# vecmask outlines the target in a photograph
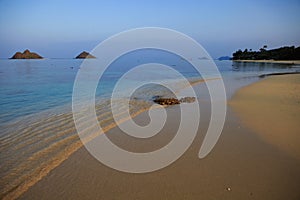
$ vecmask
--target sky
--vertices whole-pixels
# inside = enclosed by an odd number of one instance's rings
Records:
[[[226,0],[222,1],[216,0],[154,0],[150,1],[136,0],[77,1],[65,0],[51,0],[47,1],[31,0],[22,1],[18,0],[0,0],[0,58],[7,58],[12,56],[15,52],[29,49],[47,58],[73,58],[83,50],[90,51],[102,41],[111,36],[125,30],[143,27],[160,27],[173,29],[191,37],[201,44],[213,58],[230,55],[237,50],[246,48],[256,50],[267,44],[269,49],[289,45],[300,46],[300,0]]]

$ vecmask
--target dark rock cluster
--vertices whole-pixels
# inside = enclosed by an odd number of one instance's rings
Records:
[[[154,102],[161,105],[171,105],[180,104],[180,101],[178,99],[174,98],[156,98],[158,99],[154,99]]]
[[[195,97],[186,97],[182,98],[179,100],[176,98],[166,98],[158,97],[153,100],[153,101],[158,104],[163,105],[174,105],[182,103],[191,103],[195,101]]]

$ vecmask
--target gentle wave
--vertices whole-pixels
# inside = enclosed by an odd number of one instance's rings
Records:
[[[101,134],[94,131],[96,127],[87,126],[89,122],[88,118],[84,114],[79,120],[77,126],[88,127],[84,132],[80,140],[76,130],[73,118],[73,113],[67,109],[62,113],[54,113],[42,115],[38,115],[9,123],[1,126],[2,132],[0,139],[0,149],[1,153],[0,158],[1,162],[0,169],[0,174],[1,178],[0,183],[0,198],[7,199],[15,199],[17,198],[45,176],[52,170],[58,166],[71,155],[84,145],[82,144],[88,142]],[[147,86],[136,92],[128,105],[126,100],[118,98],[117,103],[113,104],[118,112],[114,117],[111,112],[111,100],[102,100],[97,102],[95,109],[98,120],[103,132],[104,133],[122,123],[128,120],[127,111],[128,107],[132,118],[143,112],[148,110],[154,104],[149,100],[154,96],[168,96],[173,95],[167,88],[154,86]],[[174,82],[179,90],[188,86],[180,81]],[[189,83],[193,84],[204,81],[198,79],[194,79]]]
[[[2,131],[8,133],[2,135],[0,139],[1,145],[0,144],[1,157],[0,174],[1,178],[0,183],[0,198],[7,199],[14,199],[18,197],[29,188],[45,176],[53,169],[59,165],[83,145],[77,134],[72,113],[65,113],[50,116],[36,121],[30,124],[21,120],[9,125],[2,126]],[[116,123],[122,123],[127,120],[124,116],[126,112],[127,106],[120,100],[117,108],[119,112],[116,117],[120,120],[115,122],[110,110],[109,101],[103,102],[95,107],[99,123],[105,132],[116,126]],[[129,107],[132,118],[133,117],[148,109],[151,102],[140,100],[130,100],[132,106]],[[84,117],[80,121],[80,125],[84,126],[87,121]],[[89,138],[86,138],[86,142],[92,139],[100,133],[93,135],[89,135]],[[92,129],[95,127],[89,127]]]

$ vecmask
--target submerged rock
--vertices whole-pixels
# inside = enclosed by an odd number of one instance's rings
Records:
[[[19,52],[15,53],[11,58],[12,59],[42,59],[43,57],[37,54],[38,53],[30,52],[27,48],[23,53]]]
[[[183,97],[185,98],[181,98],[180,101],[182,103],[191,103],[195,102],[196,98],[194,97]]]
[[[180,104],[180,101],[178,99],[174,98],[156,98],[158,99],[154,99],[154,102],[161,105],[171,105]]]
[[[83,52],[79,54],[79,55],[74,58],[78,59],[82,59],[91,58],[96,58],[96,57],[85,51],[83,51]]]

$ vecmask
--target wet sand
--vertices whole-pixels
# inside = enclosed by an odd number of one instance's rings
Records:
[[[288,75],[272,76],[256,83],[248,86],[238,91],[235,95],[230,104],[232,105],[239,115],[245,125],[256,132],[262,139],[286,152],[300,161],[300,81],[300,77],[299,73],[294,75]]]
[[[300,60],[234,60],[234,62],[246,62],[261,63],[269,63],[284,64],[289,64],[293,65],[294,64],[298,65],[300,64]]]
[[[200,101],[201,117],[200,126],[197,136],[190,148],[175,162],[167,167],[155,172],[143,174],[130,174],[117,171],[107,167],[91,156],[85,148],[81,148],[22,195],[19,199],[300,199],[299,189],[300,181],[300,161],[286,152],[264,140],[252,129],[242,122],[229,107],[224,129],[218,142],[210,154],[203,159],[198,159],[198,153],[207,129],[210,116],[210,103],[204,100]],[[145,152],[160,148],[169,142],[173,137],[178,126],[180,113],[179,106],[171,106],[167,108],[168,117],[166,125],[160,133],[150,139],[144,140],[131,138],[123,133],[118,127],[111,129],[107,133],[113,142],[126,149],[137,152]],[[138,124],[145,125],[149,122],[149,117],[145,111],[134,119]]]

